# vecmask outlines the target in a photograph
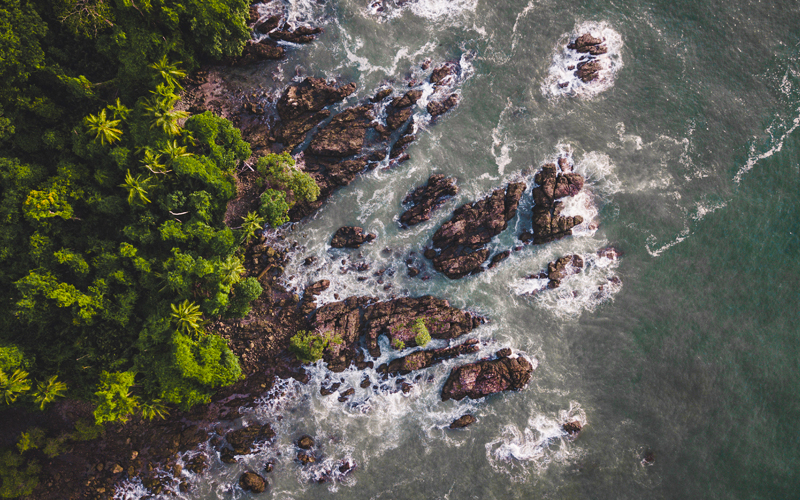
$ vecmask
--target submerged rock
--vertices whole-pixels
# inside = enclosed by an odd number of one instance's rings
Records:
[[[477,420],[475,417],[469,414],[466,414],[452,422],[449,426],[450,429],[459,429],[464,428],[476,422]]]
[[[417,187],[405,197],[404,203],[410,203],[413,205],[400,216],[400,223],[405,226],[412,226],[430,219],[432,211],[442,205],[447,198],[456,195],[458,191],[455,178],[448,178],[441,174],[434,174],[429,177],[426,185]]]
[[[232,431],[225,435],[225,439],[231,447],[235,455],[245,455],[254,452],[254,445],[260,442],[265,441],[272,440],[276,435],[268,422],[262,426],[251,426]]]
[[[453,217],[439,228],[432,238],[436,253],[426,251],[425,256],[431,259],[436,269],[453,280],[483,270],[481,266],[488,258],[490,252],[485,246],[494,237],[507,228],[509,222],[516,214],[519,201],[527,185],[523,182],[510,184],[504,189],[497,189],[488,197],[473,203],[463,205],[454,212]]]
[[[246,472],[239,478],[239,484],[242,489],[246,491],[250,491],[254,493],[260,493],[264,492],[267,486],[266,480],[258,474],[253,472]]]
[[[354,226],[346,226],[338,229],[331,240],[331,246],[335,248],[358,248],[363,244],[371,241],[375,239],[377,235],[370,233],[365,233],[363,228]]]
[[[296,444],[299,448],[307,450],[312,448],[315,443],[312,437],[308,435],[303,435],[298,439]]]
[[[567,433],[572,436],[576,436],[582,429],[582,425],[580,421],[576,420],[567,422],[562,425],[562,429]]]
[[[378,367],[378,372],[387,374],[398,375],[404,375],[416,370],[424,369],[452,358],[471,353],[478,352],[479,348],[477,339],[471,339],[459,345],[445,348],[425,350],[421,350],[393,360],[387,364],[384,364]]]
[[[519,356],[517,357],[507,357],[491,360],[483,360],[454,368],[451,372],[442,389],[441,398],[444,402],[450,399],[460,400],[466,397],[476,399],[507,390],[519,390],[527,384],[531,377],[533,366],[526,358]]]

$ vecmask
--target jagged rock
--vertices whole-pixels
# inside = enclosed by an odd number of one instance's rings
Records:
[[[460,400],[466,397],[477,399],[496,393],[508,390],[517,390],[522,388],[529,382],[533,369],[532,365],[526,358],[521,357],[507,357],[491,360],[484,360],[460,366],[452,370],[443,387],[441,397],[444,402],[450,399]]]
[[[234,431],[228,432],[224,437],[236,455],[245,455],[253,452],[253,446],[259,442],[273,439],[276,434],[268,423],[261,426],[254,426],[244,427]]]
[[[426,108],[428,112],[434,118],[441,115],[445,113],[458,104],[459,100],[458,94],[453,93],[445,99],[441,101],[431,101],[428,103]]]
[[[267,39],[258,42],[249,42],[245,44],[241,56],[224,59],[226,63],[231,66],[245,66],[261,60],[278,60],[284,58],[285,54],[285,49],[279,46],[271,40]]]
[[[319,27],[313,27],[300,26],[294,29],[285,24],[279,30],[269,33],[269,37],[275,40],[280,40],[300,44],[306,44],[316,39],[315,35],[323,32],[323,29]]]
[[[268,18],[264,21],[256,24],[254,28],[257,31],[263,34],[267,34],[271,31],[275,29],[279,26],[282,19],[282,15],[273,15]]]
[[[580,421],[575,420],[563,424],[562,429],[566,432],[571,435],[577,435],[582,430],[582,426]]]
[[[265,464],[264,468],[264,472],[267,473],[269,473],[273,471],[274,469],[274,462],[270,461],[269,461]]]
[[[471,339],[457,346],[435,349],[421,350],[393,360],[388,365],[384,364],[378,367],[378,372],[387,374],[398,375],[404,375],[416,370],[424,369],[452,358],[463,355],[480,351],[477,339]]]
[[[239,484],[242,489],[246,491],[250,491],[254,493],[260,493],[264,492],[267,486],[266,480],[260,475],[253,472],[244,472],[240,478]]]
[[[599,72],[602,68],[602,66],[600,62],[596,60],[591,60],[579,63],[578,63],[575,75],[580,78],[583,82],[588,83],[598,78]]]
[[[422,95],[422,91],[416,90],[411,90],[402,96],[395,98],[387,108],[387,115],[386,122],[389,130],[395,130],[401,127],[412,116],[413,112],[412,107]]]
[[[391,101],[391,106],[398,109],[413,106],[411,105],[415,104],[422,95],[422,90],[410,90],[405,94],[401,97],[396,98]]]
[[[373,241],[376,237],[376,235],[371,233],[365,233],[363,228],[354,226],[345,226],[338,229],[331,240],[331,246],[335,248],[359,248],[362,244]]]
[[[301,451],[297,455],[297,459],[301,464],[306,465],[317,462],[313,453],[309,453]]]
[[[400,223],[404,226],[412,226],[430,219],[432,211],[442,205],[447,198],[456,195],[458,191],[455,178],[447,178],[442,174],[434,174],[429,177],[426,185],[417,187],[405,197],[404,203],[410,203],[413,205],[400,216]]]
[[[491,261],[488,267],[493,268],[501,262],[505,260],[510,256],[511,252],[510,250],[506,250],[494,255],[491,259]]]
[[[330,111],[323,108],[340,101],[356,90],[356,85],[352,83],[338,87],[328,83],[324,79],[316,78],[306,78],[303,82],[287,87],[278,101],[277,106],[277,111],[281,120],[275,131],[275,139],[290,149],[302,142],[309,131],[330,115]]]
[[[201,454],[196,455],[189,459],[186,463],[186,469],[191,472],[195,474],[200,474],[204,472],[208,467],[208,459],[205,454]]]
[[[582,223],[584,219],[580,216],[574,216],[568,217],[559,215],[563,208],[562,203],[556,200],[568,196],[573,196],[581,190],[584,184],[584,178],[578,173],[559,173],[555,164],[544,164],[534,179],[537,185],[533,190],[533,197],[535,205],[533,209],[533,244],[541,244],[556,240],[572,234],[572,228]]]
[[[379,90],[371,100],[371,102],[376,103],[381,101],[392,94],[393,92],[393,88],[390,87]]]
[[[360,152],[363,146],[367,131],[373,124],[372,106],[364,105],[347,109],[334,116],[331,122],[317,132],[309,145],[308,151],[315,155],[324,156],[344,157],[352,156]]]
[[[469,414],[466,414],[452,422],[449,426],[450,429],[460,429],[468,426],[476,422],[477,420],[475,417]]]
[[[506,347],[499,350],[494,355],[498,358],[508,357],[512,354],[512,350],[510,348]]]
[[[549,263],[548,266],[547,277],[549,280],[547,287],[551,289],[558,288],[561,284],[562,280],[568,276],[580,272],[584,265],[584,261],[580,255],[567,255]]]
[[[430,82],[433,84],[439,84],[443,80],[454,72],[454,68],[450,64],[446,64],[433,70],[430,77]]]
[[[581,35],[574,41],[568,44],[567,47],[580,53],[588,53],[592,55],[606,54],[607,50],[606,46],[601,46],[604,40],[592,36],[588,33]]]
[[[434,267],[451,279],[456,279],[482,270],[481,266],[491,253],[484,247],[495,236],[507,228],[508,221],[516,215],[518,203],[526,187],[525,182],[509,183],[506,189],[495,190],[491,195],[477,202],[463,205],[454,212],[453,217],[439,228],[432,238],[434,247],[439,250],[433,258]],[[426,257],[431,254],[426,251]]]
[[[255,23],[259,20],[260,16],[260,14],[258,10],[257,5],[252,5],[249,7],[248,16],[248,24],[251,25]]]
[[[297,441],[297,446],[302,449],[308,450],[312,448],[315,444],[313,438],[307,435],[302,435]]]

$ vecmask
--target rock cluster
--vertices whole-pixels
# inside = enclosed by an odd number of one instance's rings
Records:
[[[434,174],[429,177],[426,185],[418,187],[406,196],[404,203],[413,205],[400,216],[400,223],[406,227],[415,225],[430,219],[432,211],[442,205],[447,198],[456,195],[458,191],[455,178],[447,178],[441,174]]]
[[[581,62],[578,63],[574,74],[584,82],[587,83],[596,80],[599,76],[599,72],[603,68],[601,62],[595,57],[607,53],[607,47],[601,44],[605,41],[594,37],[587,33],[579,36],[576,40],[569,43],[567,47],[578,52],[586,55],[581,58]]]
[[[534,180],[537,185],[533,190],[534,203],[532,220],[533,226],[533,234],[523,234],[521,237],[524,242],[532,240],[534,244],[541,244],[556,240],[572,234],[572,228],[582,223],[584,219],[580,216],[562,216],[563,204],[559,199],[569,196],[574,196],[581,190],[584,184],[584,179],[580,174],[569,172],[570,168],[567,160],[562,157],[559,161],[559,167],[552,163],[543,165],[540,171],[536,173]]]
[[[463,355],[478,352],[479,348],[477,339],[470,339],[456,346],[437,349],[424,350],[420,350],[399,358],[394,359],[387,364],[383,364],[378,367],[378,372],[393,375],[405,375],[413,371],[423,369],[453,358]]]
[[[423,319],[432,338],[449,340],[464,335],[485,322],[485,318],[473,314],[450,306],[448,301],[428,296],[414,298],[406,297],[379,302],[369,297],[352,297],[343,301],[326,304],[315,311],[310,320],[310,327],[316,331],[327,332],[342,339],[342,344],[331,344],[326,351],[323,358],[328,364],[328,368],[335,372],[343,371],[357,358],[360,350],[359,341],[363,338],[370,355],[374,357],[381,356],[378,341],[379,335],[387,335],[393,345],[399,340],[409,347],[415,345],[415,334],[411,328],[415,320],[419,318]]]
[[[220,451],[220,455],[222,462],[231,463],[235,462],[234,455],[246,455],[255,452],[255,445],[261,442],[274,439],[276,434],[268,423],[261,426],[253,425],[229,432],[224,436],[229,446],[222,447]]]
[[[526,188],[525,182],[510,183],[505,189],[498,189],[485,199],[472,203],[463,205],[454,212],[453,217],[439,228],[432,238],[434,248],[426,251],[425,256],[433,261],[434,267],[452,280],[484,270],[481,265],[489,258],[490,251],[485,246],[494,237],[507,228],[509,222],[516,214],[519,201]]]
[[[531,377],[533,366],[526,358],[520,356],[516,357],[505,356],[491,360],[482,360],[454,368],[451,372],[442,389],[441,398],[444,402],[450,399],[460,400],[466,397],[477,399],[496,393],[508,390],[519,390],[527,384]]]
[[[371,233],[365,233],[363,228],[355,226],[345,226],[338,229],[332,238],[331,242],[331,246],[335,248],[358,248],[363,244],[372,241],[376,238],[376,235]]]
[[[566,277],[581,272],[584,266],[584,260],[580,255],[575,254],[562,257],[549,263],[547,270],[527,277],[529,279],[548,279],[547,288],[552,289],[558,288]]]

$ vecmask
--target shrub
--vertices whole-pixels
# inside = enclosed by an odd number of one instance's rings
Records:
[[[288,212],[290,207],[286,200],[286,192],[278,191],[271,189],[267,189],[261,196],[261,203],[259,211],[267,220],[271,227],[276,228],[284,224],[289,221]]]
[[[424,347],[431,339],[430,334],[422,318],[418,318],[413,322],[412,330],[415,334],[415,341],[418,346]]]
[[[394,349],[397,350],[401,350],[405,349],[405,344],[402,340],[398,339],[394,339],[391,344]]]
[[[290,339],[290,350],[295,353],[297,359],[304,363],[313,363],[322,358],[325,349],[331,344],[341,344],[342,340],[340,337],[331,337],[329,333],[320,333],[301,330]]]

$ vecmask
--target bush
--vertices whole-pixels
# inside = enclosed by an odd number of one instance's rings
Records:
[[[321,359],[326,348],[331,344],[340,344],[342,341],[340,337],[333,337],[332,339],[328,333],[319,333],[300,330],[290,340],[290,350],[295,353],[297,359],[304,363],[313,363]]]
[[[402,340],[396,339],[394,339],[391,344],[394,349],[399,351],[405,349],[405,344]]]
[[[286,192],[269,189],[261,195],[261,203],[259,211],[267,220],[271,227],[276,228],[284,224],[289,221],[288,212],[290,207],[286,200]]]
[[[230,302],[229,308],[227,312],[227,316],[233,318],[242,318],[248,315],[251,309],[250,303],[261,295],[263,288],[255,277],[249,277],[235,285],[233,290],[234,295]]]
[[[424,347],[431,339],[430,334],[422,318],[418,318],[413,322],[412,330],[415,334],[415,341],[418,346]]]

